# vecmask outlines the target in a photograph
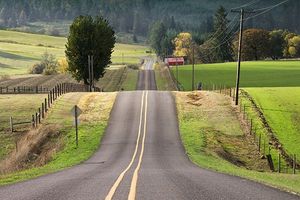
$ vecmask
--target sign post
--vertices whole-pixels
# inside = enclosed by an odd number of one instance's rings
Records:
[[[76,133],[76,147],[78,147],[78,125],[79,123],[78,118],[82,112],[80,108],[76,105],[71,109],[71,114],[74,116]]]

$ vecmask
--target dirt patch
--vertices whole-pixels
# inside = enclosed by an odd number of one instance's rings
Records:
[[[27,132],[24,136],[20,138],[16,145],[16,149],[12,152],[8,158],[0,163],[0,174],[2,174],[20,170],[25,169],[32,167],[38,167],[43,165],[50,161],[54,153],[56,153],[60,149],[62,145],[59,139],[62,133],[58,131],[59,127],[58,126],[48,125],[49,126],[44,126],[34,130]]]

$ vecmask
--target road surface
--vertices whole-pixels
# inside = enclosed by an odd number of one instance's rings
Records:
[[[138,76],[138,80],[136,89],[139,90],[157,90],[156,80],[155,77],[155,73],[153,69],[153,66],[155,62],[155,60],[151,58],[145,58],[144,65],[142,66],[142,70],[139,71]]]
[[[123,92],[119,93],[112,111],[109,124],[99,149],[94,156],[82,164],[63,171],[9,186],[0,187],[0,200],[108,200],[112,199],[119,200],[127,199],[132,200],[136,199],[147,200],[199,200],[239,200],[243,199],[264,200],[293,200],[300,199],[299,197],[267,186],[240,178],[222,174],[199,168],[190,162],[185,152],[180,139],[174,98],[170,92],[146,91],[136,91],[132,92]],[[147,85],[151,85],[152,79],[147,79]]]

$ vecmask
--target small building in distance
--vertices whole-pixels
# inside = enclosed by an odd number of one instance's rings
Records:
[[[169,66],[184,65],[185,63],[185,61],[183,57],[171,57],[169,58],[165,58],[165,64],[167,64]]]

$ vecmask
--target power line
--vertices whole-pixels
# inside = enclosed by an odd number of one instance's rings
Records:
[[[246,21],[247,21],[247,20],[255,18],[268,12],[281,5],[288,2],[290,0],[286,0],[282,2],[275,5],[271,6],[268,8],[263,8],[266,9],[266,10],[255,15],[247,18],[243,20]],[[262,10],[262,9],[258,9],[254,11],[261,10]]]
[[[232,8],[230,9],[239,9],[251,6],[255,4],[256,3],[260,2],[262,0],[254,0],[250,2],[245,4],[238,7]]]
[[[263,11],[269,9],[271,9],[280,5],[290,0],[286,0],[286,1],[281,2],[277,4],[263,8],[253,10],[256,12],[261,11]]]
[[[212,36],[209,36],[211,37],[207,40],[206,41],[206,42],[210,42],[211,41],[217,37],[218,37],[223,34],[221,33],[223,32],[219,33],[219,31],[220,31],[222,27],[219,27]],[[233,25],[234,27],[236,23],[237,22],[233,22],[237,19],[238,15],[238,13],[227,26],[227,29]]]

